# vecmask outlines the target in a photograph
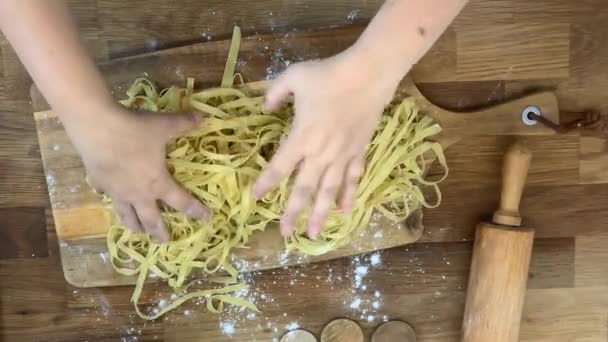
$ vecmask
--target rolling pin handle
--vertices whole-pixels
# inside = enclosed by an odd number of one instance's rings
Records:
[[[517,226],[521,226],[521,217],[519,211],[520,202],[527,176],[532,154],[528,147],[521,141],[517,141],[509,147],[505,155],[502,173],[502,191],[499,209],[494,213],[493,222],[498,225]]]

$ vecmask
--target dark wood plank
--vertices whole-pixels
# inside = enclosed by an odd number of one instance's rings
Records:
[[[605,230],[587,235],[581,235],[576,238],[575,273],[575,283],[577,287],[608,287],[608,248],[605,247],[608,242],[608,231]]]
[[[470,261],[471,242],[456,243],[424,243],[392,249],[353,259],[338,259],[326,263],[300,266],[250,274],[244,278],[252,286],[251,293],[263,312],[254,317],[231,307],[221,316],[209,315],[204,308],[190,303],[159,322],[145,323],[135,318],[128,299],[132,289],[128,287],[77,289],[66,285],[59,271],[60,264],[57,257],[33,260],[0,261],[0,279],[2,286],[4,327],[3,334],[10,340],[29,341],[42,334],[50,341],[81,341],[87,339],[105,341],[137,337],[139,341],[154,340],[154,336],[163,336],[166,341],[194,341],[205,337],[205,341],[222,341],[228,339],[217,326],[222,322],[234,322],[237,333],[232,337],[238,341],[271,339],[280,336],[292,322],[317,332],[332,318],[346,316],[358,320],[368,334],[384,317],[409,321],[416,325],[421,340],[444,339],[452,341],[458,336]],[[573,285],[573,239],[536,239],[529,284],[531,289],[566,288]],[[146,288],[143,302],[156,306],[161,300],[170,301],[172,293],[165,285],[156,284]],[[91,330],[72,332],[81,326],[90,326]],[[558,256],[554,253],[558,250],[570,251]],[[28,325],[33,321],[40,323],[35,328]],[[368,272],[356,271],[358,267],[366,268]]]
[[[32,83],[31,79],[11,46],[6,42],[0,42],[0,48],[3,65],[3,74],[2,78],[3,88],[0,94],[0,101],[9,100],[29,101],[29,89]]]
[[[605,214],[608,210],[608,201],[605,200],[608,193],[608,188],[607,184],[582,186],[546,186],[536,185],[528,186],[525,190],[521,211],[525,225],[534,228],[536,232],[536,237],[541,238],[573,237],[579,235],[591,234],[603,231],[608,223],[608,218]],[[499,186],[473,186],[467,187],[461,184],[445,183],[444,188],[444,201],[440,210],[426,210],[424,220],[426,229],[421,241],[452,241],[471,240],[474,236],[474,229],[480,220],[489,220],[493,211],[497,208],[499,197]]]
[[[0,188],[5,190],[0,192],[0,207],[45,207],[48,203],[48,193],[46,187],[46,183],[42,169],[42,165],[34,121],[31,114],[8,112],[0,112]]]
[[[506,101],[505,90],[505,82],[500,80],[495,81],[448,82],[422,83],[416,84],[422,94],[432,102],[440,107],[456,111],[471,111],[483,107],[500,103]]]
[[[18,207],[16,208],[0,208],[0,259],[31,258],[38,258],[48,256],[48,251],[46,229],[46,220],[44,208],[31,207],[31,208]]]
[[[575,238],[554,238],[552,239],[535,239],[533,249],[533,253],[530,265],[528,287],[530,289],[563,288],[573,288],[575,284]]]

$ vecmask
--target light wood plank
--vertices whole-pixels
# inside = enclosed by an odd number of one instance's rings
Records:
[[[603,286],[608,287],[608,247],[608,229],[591,235],[582,235],[576,237],[575,258],[575,281],[576,287],[588,287]]]
[[[580,143],[580,160],[579,167],[580,172],[579,176],[581,184],[591,184],[608,183],[608,139],[598,136],[582,136]]]
[[[608,287],[594,287],[590,288],[559,289],[543,290],[529,290],[526,296],[520,336],[522,341],[547,342],[555,342],[559,341],[576,342],[604,341],[608,333],[606,322],[607,314],[608,297],[606,293]]]
[[[549,75],[553,78],[565,78],[569,76],[570,51],[570,24],[545,24],[515,23],[513,24],[480,25],[476,27],[468,26],[466,30],[458,33],[457,40],[457,57],[456,76],[458,80],[484,80],[543,79]]]

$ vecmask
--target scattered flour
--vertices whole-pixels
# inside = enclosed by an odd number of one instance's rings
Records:
[[[265,79],[270,80],[274,79],[282,72],[288,67],[292,64],[297,62],[305,60],[301,57],[289,58],[285,56],[282,48],[278,48],[273,51],[270,57],[270,62],[268,66],[265,71],[266,72]],[[268,50],[266,47],[263,49]]]
[[[344,301],[345,311],[350,313],[354,318],[372,323],[378,321],[388,321],[388,316],[381,313],[383,303],[382,294],[369,277],[375,268],[382,266],[383,262],[381,252],[375,252],[371,254],[354,257],[351,262],[352,268],[352,273],[344,275],[351,280],[351,288],[348,289],[352,296],[349,300]]]
[[[359,288],[361,287],[363,282],[363,278],[368,274],[369,267],[367,266],[356,266],[355,269],[355,288]]]
[[[358,18],[361,11],[360,9],[354,9],[348,13],[346,17],[347,21],[352,22],[356,20]]]
[[[234,322],[226,321],[222,322],[220,322],[220,329],[223,335],[232,336],[236,331]]]
[[[370,256],[370,262],[373,267],[376,267],[381,265],[382,263],[382,258],[379,252],[376,252]]]
[[[377,310],[380,309],[381,305],[381,302],[379,301],[375,301],[372,303],[372,307]]]
[[[284,328],[288,331],[290,331],[295,330],[300,328],[300,325],[296,322],[295,321],[290,323]]]

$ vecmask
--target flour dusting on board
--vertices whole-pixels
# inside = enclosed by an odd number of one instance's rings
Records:
[[[274,79],[282,72],[288,67],[292,64],[296,62],[303,61],[304,59],[300,57],[289,58],[285,56],[282,48],[278,48],[272,52],[269,65],[266,69],[265,79],[270,80]]]
[[[342,259],[322,264],[309,264],[265,271],[242,272],[238,281],[247,284],[248,288],[239,291],[233,296],[253,302],[262,312],[254,312],[239,306],[226,305],[222,313],[217,317],[216,334],[227,340],[269,341],[279,340],[286,332],[310,326],[310,318],[305,316],[301,309],[294,307],[294,303],[300,303],[302,294],[309,293],[315,297],[322,293],[335,293],[343,302],[343,306],[338,306],[337,311],[349,318],[374,325],[387,321],[391,318],[384,309],[383,289],[376,286],[374,279],[387,275],[384,268],[388,262],[385,257],[385,252],[378,251],[354,257],[350,261]],[[98,303],[98,320],[101,326],[114,325],[118,327],[120,341],[135,342],[146,340],[162,340],[162,336],[154,335],[155,330],[162,329],[162,323],[179,324],[209,320],[210,316],[206,309],[206,299],[199,299],[176,310],[174,314],[165,316],[157,322],[141,322],[135,315],[125,322],[113,322],[119,318],[112,314],[112,308],[96,288],[95,296],[90,299]],[[167,288],[161,284],[153,284],[156,288],[156,296],[151,297],[152,304],[151,311],[159,310],[184,296],[183,292],[167,292]],[[93,289],[73,291],[74,300],[81,298],[82,293]],[[241,262],[239,265],[241,269],[249,268],[256,264]],[[281,299],[275,299],[270,292],[281,293]],[[443,294],[438,290],[433,297],[438,298]],[[196,286],[207,286],[201,282]],[[446,257],[443,263],[450,261]],[[340,264],[347,267],[336,267]],[[277,292],[277,288],[283,289]]]
[[[353,9],[348,13],[346,17],[347,21],[351,23],[358,19],[361,11],[360,9]]]
[[[346,274],[346,278],[350,278],[350,296],[347,300],[343,301],[345,312],[349,312],[353,318],[371,323],[382,322],[388,321],[389,317],[382,312],[383,304],[382,292],[374,285],[372,273],[383,264],[382,252],[378,251],[373,253],[354,257],[351,262],[352,269],[352,273]]]

